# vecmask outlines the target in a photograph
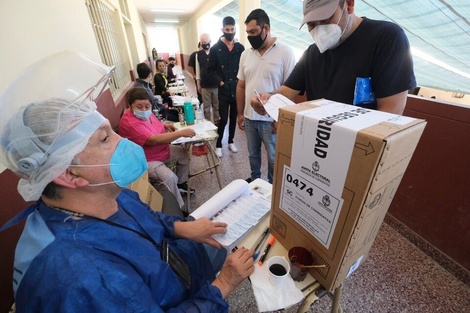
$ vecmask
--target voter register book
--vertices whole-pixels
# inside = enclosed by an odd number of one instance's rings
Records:
[[[256,180],[253,182],[255,185],[251,186],[244,180],[239,179],[233,181],[201,206],[190,214],[190,218],[195,219],[206,217],[215,222],[223,222],[228,224],[227,231],[225,234],[217,234],[212,237],[221,244],[225,248],[230,252],[265,216],[269,213],[271,205],[271,191],[256,184]]]

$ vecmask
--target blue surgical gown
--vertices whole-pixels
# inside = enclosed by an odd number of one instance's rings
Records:
[[[186,289],[169,265],[162,261],[160,251],[148,240],[131,231],[124,229],[87,217],[77,220],[66,214],[46,206],[41,200],[34,205],[53,236],[53,240],[34,257],[22,277],[15,296],[17,312],[149,312],[228,312],[228,305],[217,288],[211,285],[215,276],[203,245],[189,240],[174,237],[174,223],[178,218],[154,212],[140,201],[136,193],[129,190],[123,190],[117,199],[120,209],[108,220],[151,236],[159,244],[165,239],[181,258],[189,265],[191,274],[191,289]],[[16,250],[28,251],[28,240],[20,241]]]

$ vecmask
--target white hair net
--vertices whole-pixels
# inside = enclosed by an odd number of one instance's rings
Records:
[[[95,62],[80,53],[69,51],[64,51],[43,59],[35,63],[9,85],[0,96],[0,155],[0,162],[22,178],[18,185],[18,191],[26,201],[38,200],[47,185],[65,171],[75,156],[85,148],[91,135],[102,125],[105,119],[96,109],[95,100],[106,86],[108,79],[112,72],[112,68]]]

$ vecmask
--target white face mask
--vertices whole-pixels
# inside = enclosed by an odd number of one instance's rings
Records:
[[[310,32],[310,34],[315,42],[321,54],[322,53],[331,48],[337,46],[344,32],[339,25],[344,12],[342,14],[337,24],[333,24],[319,25],[314,27]],[[348,15],[348,23],[349,21],[349,13]]]

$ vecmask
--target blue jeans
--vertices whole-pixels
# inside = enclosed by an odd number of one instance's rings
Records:
[[[252,120],[245,118],[244,121],[246,135],[249,154],[249,158],[251,171],[251,179],[261,178],[261,164],[262,160],[261,143],[264,143],[266,149],[268,160],[268,180],[271,184],[273,180],[273,173],[275,153],[276,136],[273,132],[273,122]]]

